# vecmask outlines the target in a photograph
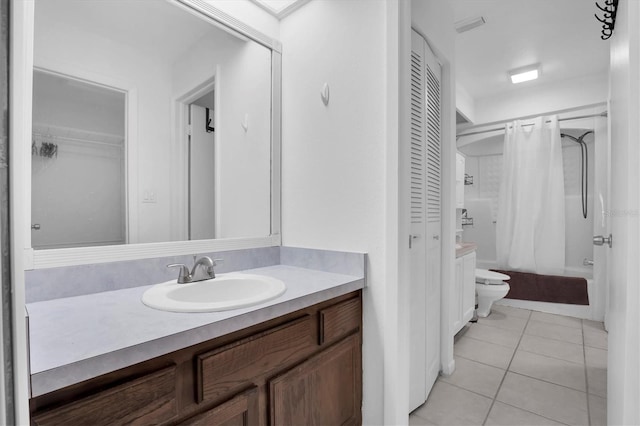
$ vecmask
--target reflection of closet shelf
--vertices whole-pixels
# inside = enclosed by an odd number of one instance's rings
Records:
[[[32,136],[38,138],[40,142],[72,142],[84,144],[92,144],[114,148],[124,148],[124,137],[119,135],[90,131],[66,127],[41,124],[34,124],[33,129]]]

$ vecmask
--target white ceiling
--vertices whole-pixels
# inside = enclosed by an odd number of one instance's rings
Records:
[[[456,36],[456,79],[474,99],[517,89],[526,85],[530,87],[590,75],[606,75],[609,64],[609,42],[600,39],[601,24],[593,17],[597,10],[593,1],[583,0],[449,0],[453,7],[455,22],[480,15],[485,18],[486,24]],[[507,71],[529,65],[540,62],[543,73],[538,80],[514,85],[508,80]]]
[[[190,46],[206,34],[213,33],[220,37],[231,37],[228,33],[218,28],[210,22],[169,2],[161,0],[118,0],[114,1],[94,0],[37,0],[35,6],[35,20],[36,30],[54,25],[64,28],[74,28],[98,35],[120,44],[127,45],[147,55],[172,61],[188,50]]]

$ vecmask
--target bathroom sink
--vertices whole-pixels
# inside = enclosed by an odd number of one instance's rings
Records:
[[[219,274],[213,279],[191,283],[179,284],[174,280],[158,284],[150,288],[143,294],[142,301],[145,305],[156,309],[174,312],[208,312],[228,310],[255,305],[279,296],[287,289],[282,281],[271,277],[239,273]]]

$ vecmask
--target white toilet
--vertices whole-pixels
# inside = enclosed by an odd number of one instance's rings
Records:
[[[509,284],[503,282],[511,278],[507,275],[484,269],[476,269],[475,274],[477,301],[478,305],[477,314],[480,317],[487,317],[490,313],[491,307],[494,302],[503,298],[506,296],[510,289]]]

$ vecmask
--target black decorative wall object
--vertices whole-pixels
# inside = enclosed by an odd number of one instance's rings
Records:
[[[602,18],[595,14],[597,20],[602,23],[601,38],[603,40],[607,40],[612,36],[614,29],[615,25],[618,2],[618,0],[605,0],[605,7],[600,6],[597,2],[595,3],[598,10],[604,13]]]

